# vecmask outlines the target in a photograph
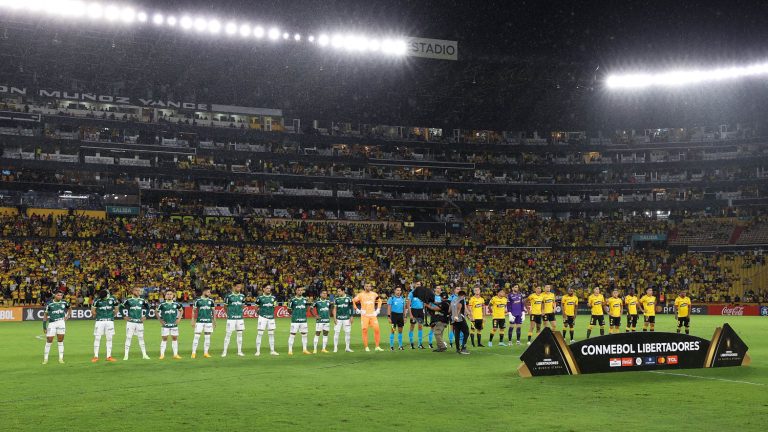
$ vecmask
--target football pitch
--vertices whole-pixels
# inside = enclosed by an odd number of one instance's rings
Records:
[[[254,357],[256,320],[247,320],[244,347],[246,357],[237,357],[234,336],[226,359],[220,357],[224,333],[223,321],[214,332],[210,359],[202,358],[202,339],[197,359],[189,359],[193,333],[188,321],[181,322],[180,349],[183,360],[170,360],[170,342],[165,361],[158,360],[160,333],[158,322],[147,321],[145,335],[151,360],[142,360],[137,341],[133,341],[130,361],[122,361],[125,325],[118,321],[113,354],[119,362],[109,363],[103,361],[92,365],[93,321],[70,321],[67,325],[65,364],[58,364],[56,343],[52,347],[50,364],[41,365],[44,342],[40,323],[0,323],[0,417],[4,430],[131,430],[439,430],[713,430],[764,431],[768,426],[768,319],[760,317],[693,316],[691,333],[710,340],[716,326],[728,321],[749,347],[753,364],[745,367],[527,378],[518,377],[516,369],[525,346],[477,348],[467,356],[423,350],[389,351],[388,325],[382,320],[382,345],[387,352],[364,352],[361,347],[359,323],[354,324],[352,353],[301,355],[300,337],[296,340],[293,357],[286,356],[288,320],[278,320],[276,342],[280,357],[269,357],[266,334],[263,339],[262,357]],[[673,316],[659,316],[658,331],[675,331]],[[584,318],[577,329],[577,339],[585,336]],[[310,322],[309,346],[311,351],[314,323]]]

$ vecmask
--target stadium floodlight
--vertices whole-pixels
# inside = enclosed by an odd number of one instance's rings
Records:
[[[368,50],[375,52],[379,51],[380,47],[380,44],[378,40],[376,39],[372,39],[368,41]]]
[[[137,14],[137,20],[142,23],[145,23],[147,20],[147,14],[144,12],[142,11]]]
[[[641,89],[652,87],[677,87],[708,82],[714,82],[763,75],[768,75],[768,62],[741,67],[734,67],[705,70],[680,70],[654,74],[644,73],[607,76],[606,85],[609,89]]]
[[[201,32],[205,31],[208,27],[208,23],[207,20],[201,17],[197,17],[194,21],[194,27],[196,31]]]
[[[225,29],[225,33],[230,36],[236,34],[238,29],[237,28],[237,24],[233,22],[230,22],[226,24]]]
[[[270,40],[276,40],[279,38],[280,34],[280,32],[278,28],[273,27],[273,28],[270,29],[268,33],[268,36]]]
[[[177,22],[177,18],[173,16],[169,16],[167,19],[167,24],[171,27],[172,27],[176,26]]]
[[[253,30],[253,33],[256,38],[259,39],[263,38],[265,34],[265,30],[264,28],[260,26],[256,26]]]
[[[297,41],[301,41],[301,35],[299,33],[295,33],[297,34],[294,34],[294,40]]]
[[[85,15],[86,11],[86,4],[81,1],[76,0],[69,3],[68,7],[66,8],[65,13],[70,16],[79,18]]]
[[[207,24],[207,27],[208,31],[212,34],[217,34],[219,33],[221,29],[221,25],[219,21],[215,19],[211,19]]]
[[[104,13],[104,17],[105,17],[107,21],[113,21],[117,20],[120,16],[120,11],[116,6],[112,5],[105,7]]]
[[[251,27],[247,24],[242,24],[239,29],[239,33],[241,37],[249,37],[251,33]]]
[[[309,35],[309,37],[307,38],[310,43],[314,43],[315,42],[315,38],[314,35]]]
[[[155,13],[153,17],[153,23],[156,25],[162,25],[164,22],[164,17],[162,14],[158,13]]]
[[[187,30],[191,29],[193,25],[193,20],[188,16],[183,16],[180,21],[180,25],[182,29]]]
[[[282,36],[284,40],[288,40],[290,36],[289,33],[285,32],[284,32]]]
[[[319,37],[318,42],[319,45],[324,47],[328,45],[330,41],[330,40],[329,36],[325,34],[321,34]]]
[[[344,37],[338,34],[335,34],[331,39],[331,43],[332,47],[337,48],[342,48],[344,44]]]
[[[97,20],[102,18],[103,14],[103,9],[101,5],[97,3],[93,3],[88,6],[87,11],[87,15],[90,19]]]
[[[135,20],[136,16],[136,12],[131,8],[129,7],[125,7],[127,8],[122,9],[120,17],[122,22],[127,23],[131,23]]]
[[[43,6],[43,1],[39,0],[31,0],[26,2],[26,7],[29,11],[34,12],[38,12],[42,10]],[[2,2],[0,2],[0,5],[2,5]]]

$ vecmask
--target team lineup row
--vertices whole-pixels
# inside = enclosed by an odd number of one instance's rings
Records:
[[[459,288],[445,297],[440,286],[431,291],[427,303],[413,293],[422,287],[418,281],[406,297],[397,287],[393,296],[388,299],[388,320],[391,326],[390,350],[395,350],[395,334],[398,339],[397,349],[403,350],[403,331],[407,318],[410,323],[409,337],[411,348],[415,350],[414,329],[418,326],[418,348],[423,349],[423,325],[429,325],[429,344],[431,348],[433,335],[437,342],[436,352],[447,351],[447,344],[443,339],[443,332],[450,324],[449,343],[461,354],[467,354],[466,345],[470,338],[473,346],[483,347],[482,334],[486,303],[478,287],[467,301],[465,291]],[[346,352],[350,352],[350,334],[354,315],[360,315],[364,348],[369,352],[368,329],[374,332],[374,351],[382,351],[378,318],[383,301],[372,289],[372,284],[364,284],[364,290],[351,299],[340,287],[334,299],[329,299],[327,290],[322,291],[319,298],[311,303],[303,294],[304,288],[297,288],[295,295],[287,305],[291,317],[288,355],[292,355],[295,336],[301,334],[303,354],[317,353],[319,341],[322,335],[321,353],[326,353],[331,319],[334,323],[334,352],[338,352],[338,341],[341,331],[345,333]],[[529,314],[530,328],[528,334],[529,345],[534,331],[541,332],[542,321],[556,331],[556,298],[550,285],[535,288],[533,293],[525,298],[516,284],[508,295],[503,288],[488,302],[492,318],[492,328],[488,345],[492,346],[495,334],[499,334],[499,345],[504,346],[504,331],[508,317],[510,322],[508,337],[511,344],[515,329],[519,346],[524,315]],[[137,336],[143,359],[149,359],[144,341],[144,322],[148,317],[149,305],[140,295],[141,288],[133,288],[133,295],[120,303],[104,289],[92,307],[95,318],[93,363],[98,361],[102,336],[106,338],[106,359],[111,362],[116,361],[112,356],[112,344],[115,331],[114,321],[121,306],[125,312],[126,328],[125,357],[127,361],[133,336]],[[621,299],[616,289],[607,300],[596,287],[588,299],[591,316],[587,337],[595,325],[600,325],[600,333],[604,335],[604,312],[609,314],[610,334],[619,332],[621,316],[626,306],[628,331],[635,331],[639,311],[646,317],[643,331],[654,331],[656,299],[651,289],[639,299],[631,292]],[[54,336],[58,340],[59,361],[63,363],[65,331],[70,309],[61,292],[55,292],[53,300],[45,307],[43,324],[46,340],[43,364],[47,363]],[[203,357],[209,357],[210,337],[216,325],[215,304],[207,288],[192,305],[192,326],[194,330],[192,358],[196,357],[201,334],[203,338]],[[169,337],[172,345],[173,358],[178,359],[178,327],[183,316],[183,306],[175,300],[175,293],[169,290],[156,310],[161,326],[160,359],[164,359]],[[237,355],[244,356],[242,348],[245,325],[243,314],[245,303],[241,284],[236,284],[225,298],[226,310],[226,330],[222,355],[226,357],[232,334],[236,333]],[[271,355],[276,355],[274,341],[276,300],[267,285],[254,303],[258,316],[255,356],[260,356],[263,333],[267,331]],[[578,300],[571,289],[560,301],[564,324],[563,337],[569,331],[573,343]],[[683,290],[675,301],[679,331],[683,327],[689,332],[690,299]],[[307,313],[317,317],[313,352],[308,351],[307,342],[308,326]]]

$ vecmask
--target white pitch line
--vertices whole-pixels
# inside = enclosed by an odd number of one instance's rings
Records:
[[[679,373],[676,373],[657,371],[647,371],[650,373],[678,376],[692,378],[721,381],[726,382],[745,384],[761,386],[767,385],[762,383],[757,383],[745,381],[725,379],[722,378],[708,377]]]

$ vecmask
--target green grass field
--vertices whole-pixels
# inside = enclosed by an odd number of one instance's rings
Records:
[[[246,321],[245,358],[234,357],[234,337],[228,358],[220,358],[224,329],[221,325],[214,334],[211,359],[190,359],[191,326],[183,321],[180,343],[183,359],[158,361],[159,325],[149,321],[146,332],[151,361],[141,361],[137,341],[133,341],[130,361],[123,362],[124,324],[118,323],[115,343],[116,363],[91,363],[93,322],[74,321],[68,322],[65,365],[58,364],[55,342],[51,352],[51,364],[41,365],[43,346],[40,323],[0,323],[0,417],[4,430],[303,430],[467,430],[630,430],[767,430],[768,419],[768,319],[761,317],[732,317],[727,320],[749,346],[753,363],[750,367],[672,371],[683,375],[637,372],[521,379],[515,371],[524,346],[475,349],[470,356],[422,351],[367,353],[361,350],[359,326],[353,332],[354,353],[286,356],[288,320],[278,320],[277,342],[281,357],[260,356],[254,357],[255,321]],[[708,339],[725,317],[693,317],[694,334]],[[673,332],[673,317],[661,315],[659,329]],[[382,345],[388,346],[388,333],[383,332]],[[576,333],[584,337],[583,323]]]

